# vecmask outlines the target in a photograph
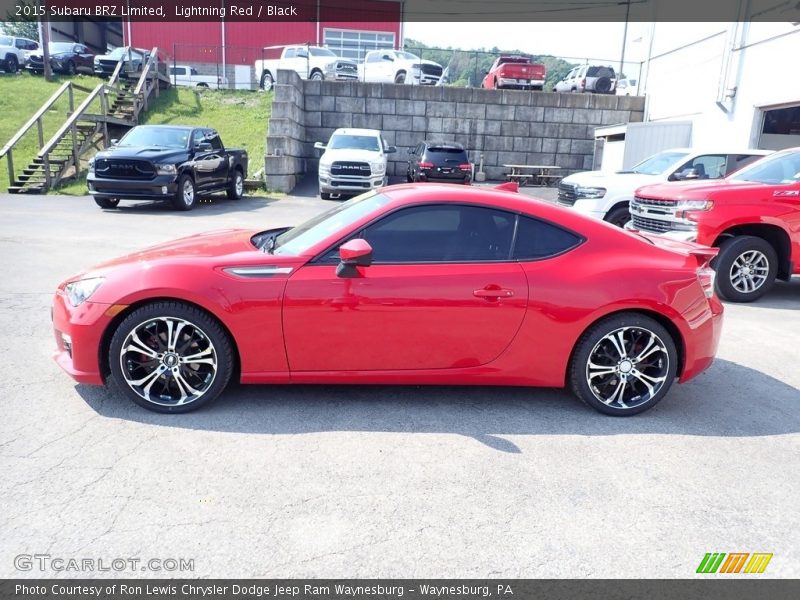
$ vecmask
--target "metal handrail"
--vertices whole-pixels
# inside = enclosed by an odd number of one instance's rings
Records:
[[[73,86],[72,82],[65,82],[35,114],[19,130],[0,151],[0,158],[6,155],[7,152],[13,148],[27,132],[31,128],[35,125],[61,96]]]

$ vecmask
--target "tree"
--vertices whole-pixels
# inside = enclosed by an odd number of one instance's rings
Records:
[[[37,21],[8,21],[0,23],[0,29],[4,34],[35,40],[39,40],[38,25]]]

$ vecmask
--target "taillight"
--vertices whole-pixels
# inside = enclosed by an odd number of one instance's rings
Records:
[[[420,162],[419,164],[419,168],[422,169],[430,169],[434,167],[433,163],[427,162]]]
[[[471,172],[472,168],[471,164],[470,163],[466,163],[464,164],[460,164],[459,167],[460,170],[466,172]]]
[[[586,84],[586,80],[585,78],[581,80],[581,87],[584,88],[585,88]]]
[[[697,277],[706,297],[711,298],[714,293],[714,288],[716,273],[710,266],[705,266],[697,269]]]

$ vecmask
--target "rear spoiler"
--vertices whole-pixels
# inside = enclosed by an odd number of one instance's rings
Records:
[[[519,190],[519,186],[518,182],[514,181],[510,181],[495,186],[492,188],[501,191],[518,192]]]
[[[699,266],[704,266],[719,254],[719,248],[706,246],[692,242],[688,242],[677,240],[663,236],[647,234],[643,232],[634,230],[634,232],[644,237],[656,245],[676,252],[688,256],[695,256]]]

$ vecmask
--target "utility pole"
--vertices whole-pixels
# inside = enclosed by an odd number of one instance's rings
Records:
[[[45,15],[41,15],[38,17],[39,23],[39,37],[42,49],[43,65],[43,74],[46,81],[52,81],[52,73],[50,61],[49,42],[50,44],[50,24]],[[40,4],[44,6],[45,4],[44,0],[41,0]],[[46,9],[41,11],[40,12],[44,13]]]
[[[623,77],[624,64],[625,52],[627,40],[627,34],[630,8],[631,0],[625,0],[626,10],[624,29],[620,63],[619,70],[617,73],[617,78],[618,80]]]

